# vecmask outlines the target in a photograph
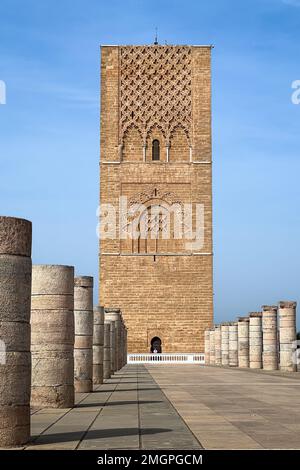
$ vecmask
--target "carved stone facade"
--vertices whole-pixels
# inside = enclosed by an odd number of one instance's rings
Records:
[[[200,352],[204,350],[204,329],[212,325],[213,311],[212,270],[212,192],[211,169],[211,104],[210,55],[212,49],[208,46],[103,46],[101,72],[101,118],[100,203],[115,206],[117,221],[116,233],[111,237],[102,239],[100,245],[100,304],[106,307],[121,307],[128,329],[128,352],[149,352],[152,338],[157,337],[162,341],[162,352]],[[201,244],[193,243],[197,225],[197,206],[202,208],[202,219],[203,239]],[[179,218],[180,213],[187,213],[186,206],[191,208],[190,218]],[[120,204],[120,198],[125,201],[126,211]],[[177,235],[178,227],[182,237]]]
[[[187,46],[178,47],[172,46],[161,46],[156,45],[141,47],[127,46],[120,48],[120,144],[124,143],[124,136],[129,128],[135,128],[139,133],[145,146],[148,136],[155,127],[159,128],[168,144],[176,128],[183,129],[190,143],[192,106],[192,79],[191,48]]]

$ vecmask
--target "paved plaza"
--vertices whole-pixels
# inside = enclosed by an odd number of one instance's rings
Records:
[[[88,394],[77,394],[77,405],[74,409],[66,410],[40,410],[35,412],[32,417],[32,434],[35,436],[31,445],[27,446],[26,449],[71,449],[90,450],[109,449],[182,449],[199,449],[201,446],[144,366],[126,366],[92,393]]]
[[[300,373],[291,373],[288,378],[275,373],[252,372],[248,369],[244,370],[214,367],[184,366],[179,367],[171,366],[156,367],[152,366],[148,369],[162,390],[198,440],[205,449],[300,449]]]
[[[269,374],[236,369],[227,369],[195,365],[128,365],[90,394],[77,394],[76,407],[72,409],[47,409],[33,410],[32,419],[32,442],[24,448],[29,450],[62,449],[98,450],[106,449],[300,449],[300,373],[290,374],[288,378],[277,373]]]

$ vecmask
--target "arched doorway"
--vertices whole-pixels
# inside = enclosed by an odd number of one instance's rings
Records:
[[[162,353],[162,343],[160,338],[158,337],[153,337],[151,341],[151,350],[150,348],[151,353],[155,353],[154,352],[158,353]]]

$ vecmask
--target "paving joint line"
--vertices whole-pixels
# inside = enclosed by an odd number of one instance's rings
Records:
[[[64,413],[48,426],[40,433],[29,441],[29,443],[21,450],[26,450],[26,449],[37,441],[40,436],[44,435],[44,433],[48,431],[50,428],[56,424],[63,418],[73,410],[77,408],[82,402],[88,398],[88,396],[85,396],[71,408],[69,409]],[[52,409],[50,408],[45,407],[37,410],[35,414],[39,411],[41,411],[44,409]],[[60,409],[58,408],[53,408],[54,412]],[[112,394],[115,390],[114,390],[110,393]],[[101,385],[97,386],[100,387]],[[108,400],[110,397],[109,395]]]
[[[175,406],[173,404],[169,399],[159,384],[155,379],[151,373],[149,369],[146,369],[151,376],[154,382],[157,384],[158,388],[162,393],[167,401],[171,406],[176,414],[179,418],[185,424],[187,428],[198,443],[200,446],[200,448],[205,449],[205,448],[200,441],[193,432],[188,424],[185,420],[180,414],[177,410]]]
[[[100,416],[108,402],[112,395],[116,390],[121,381],[121,376],[118,382],[116,382],[114,390],[111,391],[109,395],[105,401],[103,406],[100,407],[100,409],[88,427],[79,440],[79,441],[74,450],[78,450],[79,447],[82,442],[85,438],[87,434],[98,417]]]
[[[286,379],[284,378],[298,380],[300,379],[300,372],[298,371],[293,372],[291,373],[296,375],[288,375],[289,373],[281,371],[280,372],[280,369],[273,370],[275,371],[261,369],[257,369],[247,368],[237,367],[210,365],[206,367],[211,367],[215,369],[218,369],[226,371],[227,370],[234,372],[238,371],[243,372],[249,372],[257,375],[264,376],[264,375],[269,376]]]
[[[263,449],[267,449],[267,447],[263,446],[256,438],[251,435],[246,431],[243,431],[239,429],[236,425],[223,415],[212,408],[208,406],[208,408],[212,411],[214,415],[221,417],[223,419],[229,424],[235,427],[238,431],[243,433],[255,442],[260,445]],[[261,415],[250,408],[248,408],[248,412],[251,416],[251,414],[257,415],[263,418],[263,420],[269,423],[273,424],[273,421]],[[230,405],[232,401],[228,398],[224,400],[229,403]],[[209,394],[212,396],[217,396],[214,394]],[[182,418],[187,425],[189,427],[187,423],[185,421],[183,417]],[[185,385],[183,384],[178,384],[181,385]],[[200,442],[199,440],[200,445],[202,445]],[[163,390],[162,391],[164,394]],[[287,429],[289,428],[284,428]]]

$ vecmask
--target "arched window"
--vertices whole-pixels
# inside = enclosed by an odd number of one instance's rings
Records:
[[[152,159],[153,161],[157,161],[160,160],[160,145],[159,140],[155,139],[152,143]]]

